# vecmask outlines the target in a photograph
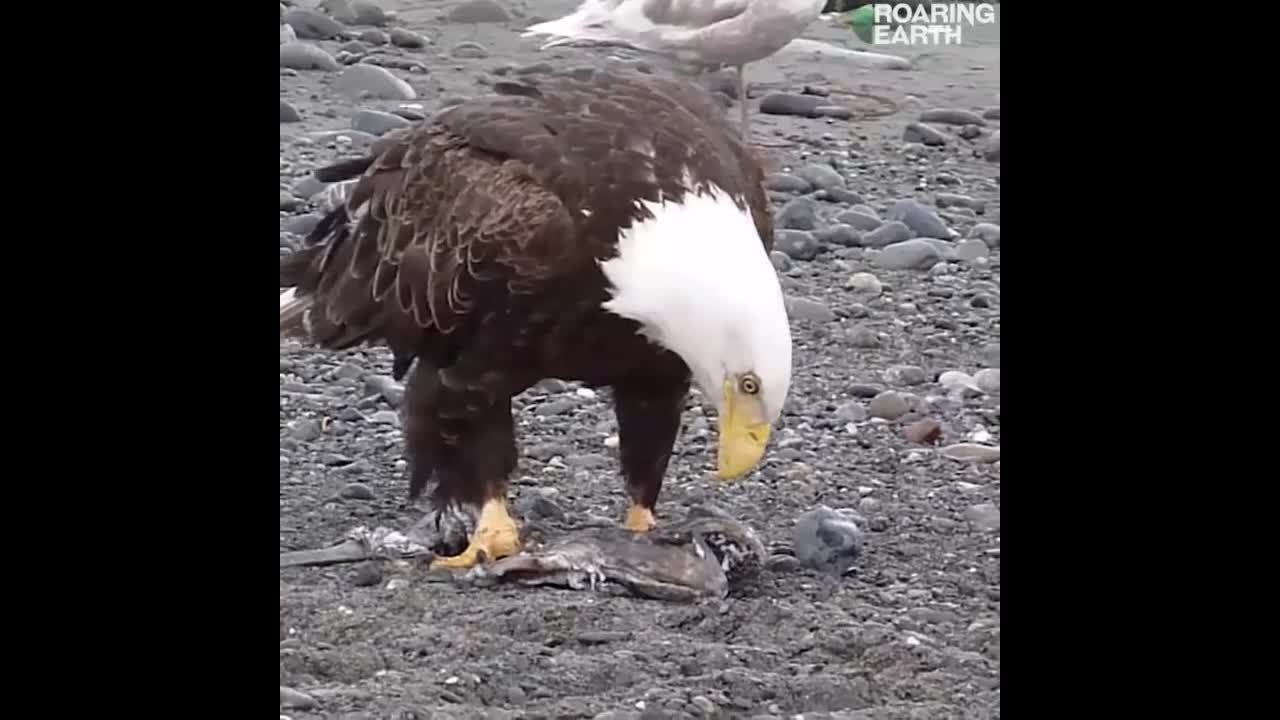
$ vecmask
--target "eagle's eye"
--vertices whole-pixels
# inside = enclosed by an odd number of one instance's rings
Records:
[[[756,395],[759,391],[759,381],[753,374],[747,374],[740,378],[739,383],[739,387],[741,392],[748,395]]]

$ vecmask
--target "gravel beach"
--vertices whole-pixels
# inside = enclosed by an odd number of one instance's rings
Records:
[[[280,569],[280,713],[291,718],[833,718],[933,720],[1000,717],[1000,311],[999,25],[966,29],[962,45],[867,47],[846,28],[820,19],[804,37],[907,58],[910,70],[857,66],[835,58],[788,55],[748,66],[755,137],[783,147],[769,148],[777,240],[774,261],[789,297],[795,353],[791,398],[763,466],[737,483],[714,481],[714,426],[697,396],[691,397],[658,509],[660,522],[700,503],[715,503],[759,532],[773,555],[764,576],[720,601],[694,605],[550,588],[481,587],[428,575],[422,563],[389,561]],[[296,248],[328,201],[314,168],[357,153],[377,137],[500,82],[559,67],[600,64],[611,52],[563,49],[541,52],[519,29],[572,10],[574,0],[324,0],[281,4],[280,249]],[[423,510],[408,503],[398,410],[403,391],[391,378],[391,357],[380,348],[330,354],[283,341],[280,350],[280,552],[327,548],[358,526],[409,530]],[[625,507],[616,449],[616,424],[607,394],[549,380],[515,399],[521,456],[512,487],[515,514],[558,532],[580,525],[587,517],[620,518]]]

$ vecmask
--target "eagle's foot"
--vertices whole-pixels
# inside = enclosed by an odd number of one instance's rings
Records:
[[[430,569],[468,569],[482,562],[491,562],[518,553],[521,549],[519,530],[514,520],[509,514],[504,500],[489,500],[481,510],[479,521],[466,549],[458,555],[449,557],[437,557],[430,565]]]
[[[654,516],[651,510],[633,502],[628,509],[623,525],[625,529],[634,532],[648,532],[654,528],[656,524]]]

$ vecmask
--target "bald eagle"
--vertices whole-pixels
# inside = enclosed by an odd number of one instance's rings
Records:
[[[412,500],[427,490],[435,508],[468,506],[479,519],[466,549],[457,556],[436,558],[433,567],[464,568],[519,552],[519,528],[507,510],[507,482],[518,461],[511,398],[547,377],[611,389],[618,425],[621,468],[630,505],[622,524],[631,531],[648,532],[692,382],[713,403],[718,419],[718,477],[739,478],[759,463],[789,390],[793,349],[782,290],[769,257],[773,235],[762,169],[713,96],[685,81],[622,68],[548,73],[532,83],[501,82],[493,93],[454,105],[428,120],[380,139],[369,155],[317,170],[320,180],[348,183],[346,200],[327,213],[297,252],[281,258],[281,332],[330,351],[384,343],[393,354],[395,378],[405,380],[404,437]]]

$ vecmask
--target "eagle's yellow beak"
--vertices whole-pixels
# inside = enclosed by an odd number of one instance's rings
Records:
[[[723,388],[724,409],[719,418],[718,477],[723,480],[730,480],[740,477],[755,467],[764,454],[772,427],[765,417],[763,404],[757,395],[746,395],[739,391],[737,383],[733,379],[725,380]]]

